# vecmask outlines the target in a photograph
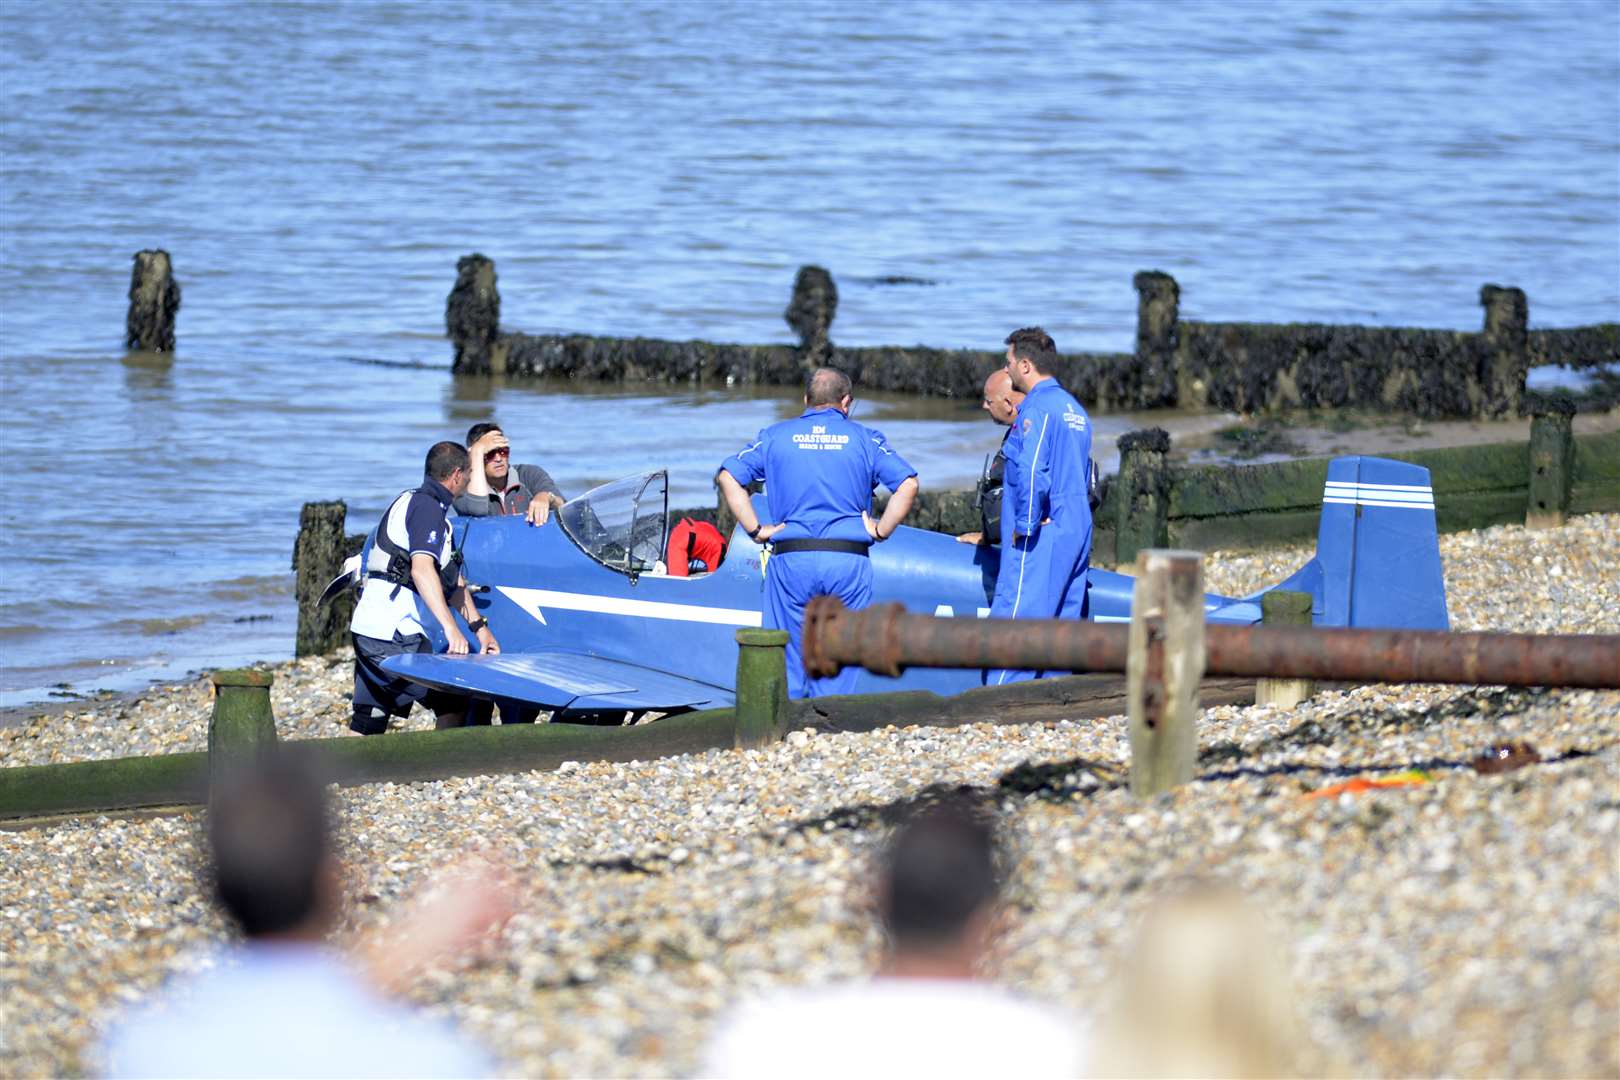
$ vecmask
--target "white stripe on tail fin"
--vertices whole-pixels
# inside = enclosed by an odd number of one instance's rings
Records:
[[[1427,468],[1380,458],[1355,456],[1330,461],[1323,497],[1316,556],[1305,567],[1276,587],[1312,592],[1314,625],[1377,628],[1449,629],[1444,582],[1439,554],[1433,492]]]

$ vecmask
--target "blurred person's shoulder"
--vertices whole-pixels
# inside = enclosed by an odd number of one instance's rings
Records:
[[[116,1077],[349,1076],[489,1076],[494,1062],[448,1027],[380,997],[342,961],[321,948],[246,949],[203,974],[178,978],[111,1028],[104,1046],[107,1075]]]
[[[853,1070],[862,1075],[889,1072],[912,1075],[977,1076],[1012,1073],[1027,1077],[1076,1076],[1082,1072],[1084,1047],[1079,1023],[1058,1010],[1024,999],[991,984],[967,981],[880,978],[823,988],[785,991],[736,1008],[717,1028],[706,1058],[704,1074],[721,1077],[824,1076]]]

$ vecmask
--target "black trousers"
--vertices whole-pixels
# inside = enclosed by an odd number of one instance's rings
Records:
[[[413,704],[419,703],[436,713],[458,713],[466,711],[470,702],[467,697],[433,689],[389,673],[380,666],[381,661],[391,656],[432,652],[431,644],[424,635],[403,635],[396,633],[391,641],[351,633],[355,654],[355,678],[351,730],[368,735],[385,733],[391,716],[407,716]]]

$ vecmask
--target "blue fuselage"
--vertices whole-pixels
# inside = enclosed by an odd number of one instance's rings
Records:
[[[634,577],[599,562],[583,551],[555,522],[536,528],[517,518],[459,519],[456,528],[469,582],[490,587],[476,598],[506,654],[553,649],[610,658],[676,674],[727,690],[734,688],[737,627],[760,625],[763,593],[762,550],[736,529],[720,569],[710,574],[683,578],[646,573]],[[903,527],[887,542],[872,548],[875,603],[898,601],[911,611],[944,617],[975,618],[987,616],[999,561],[996,549],[958,543],[952,536]],[[894,679],[862,673],[861,692],[926,688],[946,695],[979,685],[979,671],[913,669]],[[1099,621],[1129,620],[1133,578],[1092,568],[1089,578],[1090,617]],[[1212,621],[1250,623],[1259,620],[1255,604],[1210,595],[1206,605]]]

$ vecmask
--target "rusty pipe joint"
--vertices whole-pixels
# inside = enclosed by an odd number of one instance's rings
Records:
[[[860,657],[859,665],[875,674],[896,678],[906,670],[902,620],[907,616],[903,605],[897,602],[874,605],[860,611],[860,621],[849,619],[852,614],[836,597],[824,595],[812,599],[807,606],[801,644],[806,673],[813,677],[835,677],[847,665],[830,643],[844,634],[855,632],[854,646]]]

